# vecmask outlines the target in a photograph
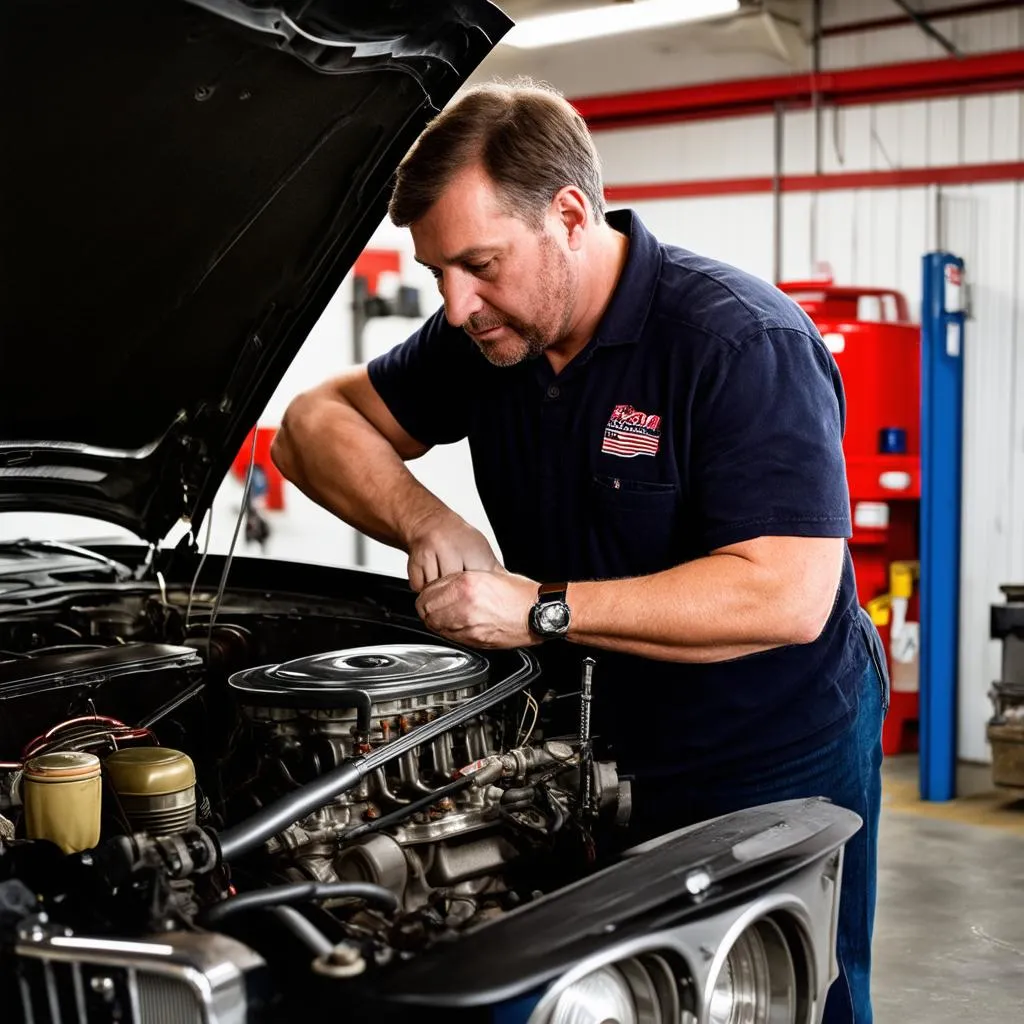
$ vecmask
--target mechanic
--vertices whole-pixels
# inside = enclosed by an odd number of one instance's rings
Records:
[[[838,944],[841,975],[830,991],[825,1020],[870,1022],[869,980],[880,800],[881,723],[888,700],[888,679],[877,633],[859,608],[847,542],[852,529],[841,439],[846,407],[837,367],[809,318],[775,287],[734,268],[657,241],[633,211],[605,212],[599,161],[586,125],[567,102],[546,87],[485,85],[466,91],[431,122],[400,166],[389,209],[394,224],[410,227],[417,257],[436,277],[443,305],[407,342],[293,400],[272,449],[276,465],[308,496],[366,534],[408,552],[408,574],[424,624],[445,638],[475,647],[539,646],[544,663],[577,678],[583,653],[595,655],[595,722],[622,771],[634,775],[631,839],[640,840],[743,807],[820,794],[860,814],[865,824],[846,849]],[[468,438],[477,486],[501,552],[414,479],[405,464],[433,447]]]

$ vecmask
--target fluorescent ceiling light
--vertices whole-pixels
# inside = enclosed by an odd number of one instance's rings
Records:
[[[528,18],[516,24],[501,41],[508,45],[519,48],[535,48],[687,22],[736,13],[740,6],[739,0],[636,0],[631,3],[607,3],[601,6]]]

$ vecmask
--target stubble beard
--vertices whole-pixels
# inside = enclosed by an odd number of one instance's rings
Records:
[[[541,247],[542,258],[538,274],[538,289],[533,299],[536,308],[550,314],[551,323],[547,326],[536,322],[529,323],[506,316],[499,318],[470,318],[466,326],[474,331],[481,332],[501,325],[514,332],[519,342],[473,340],[487,360],[494,366],[505,368],[538,358],[551,346],[563,340],[569,332],[577,287],[568,258],[558,249],[553,239],[545,237]]]

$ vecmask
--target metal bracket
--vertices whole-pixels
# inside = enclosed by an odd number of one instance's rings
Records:
[[[963,57],[963,53],[959,49],[949,38],[935,28],[930,22],[926,14],[916,10],[905,0],[892,0],[899,7],[915,22],[922,32],[936,41],[951,55],[959,59]]]

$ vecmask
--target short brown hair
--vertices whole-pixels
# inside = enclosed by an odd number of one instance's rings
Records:
[[[389,208],[390,219],[396,226],[406,226],[420,219],[435,203],[457,172],[478,161],[493,181],[511,213],[538,228],[553,197],[565,186],[576,186],[584,193],[598,222],[604,219],[603,185],[599,158],[585,121],[561,95],[548,87],[524,79],[511,83],[490,83],[471,88],[432,119],[399,166]]]

